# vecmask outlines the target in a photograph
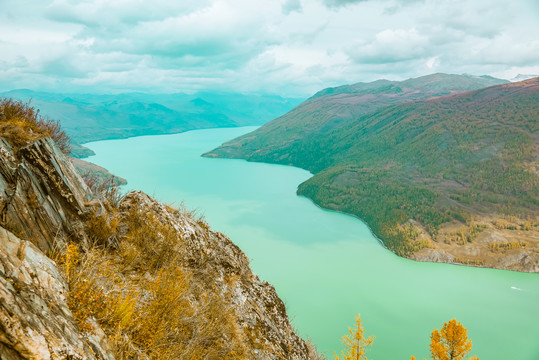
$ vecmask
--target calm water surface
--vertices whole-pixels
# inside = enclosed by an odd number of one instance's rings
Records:
[[[293,324],[303,336],[311,339],[323,353],[331,355],[340,349],[340,339],[353,324],[355,315],[360,312],[368,334],[377,336],[368,354],[370,359],[409,359],[411,354],[419,358],[427,357],[430,332],[452,318],[462,321],[473,342],[473,352],[483,360],[539,360],[539,275],[465,267],[443,264],[419,263],[398,257],[383,248],[361,221],[349,216],[320,209],[307,199],[296,196],[296,187],[312,175],[298,168],[234,160],[201,158],[201,154],[236,136],[252,131],[253,127],[243,128],[200,130],[174,135],[148,136],[121,140],[103,141],[86,144],[98,154],[90,160],[129,180],[128,188],[142,190],[164,202],[179,204],[182,200],[188,207],[200,209],[213,229],[227,234],[250,258],[253,271],[274,285],[286,305]]]

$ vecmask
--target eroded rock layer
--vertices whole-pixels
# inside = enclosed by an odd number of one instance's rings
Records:
[[[29,240],[38,246],[42,251],[46,252],[67,241],[79,242],[84,236],[82,229],[81,216],[86,209],[85,205],[91,196],[88,188],[71,163],[60,150],[56,147],[51,139],[45,138],[37,141],[20,150],[16,153],[5,139],[0,138],[0,206],[1,224],[22,238]]]

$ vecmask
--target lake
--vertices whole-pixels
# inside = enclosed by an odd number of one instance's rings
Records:
[[[287,307],[288,314],[300,334],[311,341],[330,358],[341,348],[340,339],[354,323],[354,316],[360,312],[367,335],[375,335],[376,339],[367,354],[370,359],[409,359],[412,354],[420,360],[429,355],[430,332],[454,317],[465,326],[473,343],[472,353],[484,360],[539,360],[539,275],[443,264],[421,263],[398,257],[383,247],[362,221],[350,216],[321,209],[305,198],[296,196],[297,186],[312,175],[307,171],[292,167],[248,162],[241,160],[201,158],[201,154],[214,148],[226,141],[255,129],[251,127],[191,131],[174,135],[145,136],[121,140],[102,141],[85,144],[97,153],[89,160],[128,180],[128,189],[142,190],[168,204],[178,204],[183,201],[186,207],[199,209],[213,229],[229,236],[250,258],[253,271],[274,285]]]

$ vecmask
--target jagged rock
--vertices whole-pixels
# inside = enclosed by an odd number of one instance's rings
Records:
[[[66,301],[66,284],[55,263],[30,242],[21,240],[0,226],[0,359],[5,360],[36,359],[105,359],[110,360],[114,359],[106,342],[95,340],[92,344],[80,334]]]
[[[529,272],[539,273],[539,257],[537,252],[532,249],[527,249],[516,253],[512,253],[502,258],[501,264],[507,269],[515,269],[523,271],[519,269],[524,269]]]
[[[53,249],[69,240],[79,242],[84,238],[80,216],[86,209],[86,203],[91,197],[89,189],[62,152],[55,146],[52,140],[47,138],[41,139],[21,149],[16,153],[5,139],[0,138],[0,206],[1,224],[22,237],[31,240],[43,253]]]
[[[211,231],[206,224],[180,212],[174,211],[142,192],[131,192],[124,197],[120,205],[120,210],[125,213],[134,208],[143,213],[152,213],[163,224],[172,225],[181,237],[182,257],[178,261],[184,267],[194,270],[195,280],[201,285],[223,293],[227,293],[232,300],[238,316],[237,321],[250,343],[250,347],[256,349],[255,356],[260,359],[308,359],[312,357],[309,348],[304,340],[297,336],[289,321],[284,304],[277,294],[273,286],[266,281],[262,281],[252,273],[246,256],[230,239],[221,233]],[[225,281],[235,277],[236,281]]]

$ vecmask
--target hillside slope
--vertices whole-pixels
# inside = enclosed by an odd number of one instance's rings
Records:
[[[311,159],[306,158],[309,152],[316,158],[319,146],[318,142],[333,130],[354,122],[357,118],[383,107],[411,101],[452,94],[508,82],[504,80],[488,77],[477,77],[460,75],[434,74],[400,82],[396,81],[380,80],[369,83],[360,83],[322,90],[284,115],[264,125],[253,132],[228,142],[211,153],[217,156],[239,158],[297,166],[307,169],[312,169]]]
[[[365,220],[386,246],[398,254],[420,260],[451,262],[533,272],[539,272],[539,201],[538,154],[539,78],[521,82],[494,86],[469,92],[385,107],[359,117],[316,137],[316,145],[294,146],[285,161],[311,170],[316,175],[299,186],[298,194],[307,196],[324,207],[353,214]],[[241,156],[250,160],[282,162],[269,146],[250,152],[253,133],[225,144],[207,155],[212,156]]]

